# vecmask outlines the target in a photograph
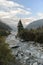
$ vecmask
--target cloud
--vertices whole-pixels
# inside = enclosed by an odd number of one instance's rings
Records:
[[[22,19],[23,24],[26,24],[26,25],[32,22],[32,21],[34,21],[34,20],[42,19],[43,18],[43,13],[38,12],[36,16],[28,16],[31,15],[33,13],[31,12],[32,11],[31,8],[26,8],[26,7],[20,4],[18,4],[17,2],[15,2],[12,0],[11,2],[10,0],[0,0],[0,17],[1,19],[10,19],[9,21],[11,20],[11,21],[16,19],[17,20],[21,18]],[[11,22],[12,25],[12,22]],[[14,24],[15,24],[15,21]],[[13,19],[11,20],[11,19]]]
[[[10,14],[8,12],[0,11],[0,18],[2,18],[6,17],[4,18],[9,17],[8,15]]]
[[[28,11],[31,11],[31,8],[27,8]]]
[[[38,14],[37,12],[37,15],[39,19],[43,19],[43,13],[39,12]]]
[[[21,19],[23,24],[26,26],[27,25],[36,20],[38,20],[34,17],[29,17],[27,18],[23,18]]]
[[[12,1],[8,0],[0,0],[0,18],[3,19],[7,19],[5,20],[10,19],[9,21],[11,21],[10,23],[12,24],[12,21],[13,20],[17,19],[15,20],[17,20],[21,18],[23,23],[27,25],[29,23],[35,20],[42,19],[43,17],[43,13],[40,12],[36,13],[36,16],[28,16],[32,14],[31,10],[32,12],[31,8],[27,8],[23,5],[19,4],[18,3],[13,1],[13,0]],[[14,23],[15,25],[15,22]],[[11,19],[12,19],[12,20],[11,20]]]
[[[26,9],[25,8],[24,6],[12,1],[4,0],[0,0],[0,18],[18,18],[18,16],[16,15],[20,15],[24,16],[32,14],[31,12]],[[21,16],[19,16],[19,17],[20,17]]]
[[[20,8],[15,9],[17,10],[9,11],[12,13],[17,14],[21,14],[28,15],[32,13],[30,12]]]
[[[0,0],[0,5],[2,5],[6,7],[24,7],[24,6],[12,1],[4,0]]]

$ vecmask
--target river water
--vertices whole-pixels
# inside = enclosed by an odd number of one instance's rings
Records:
[[[36,43],[32,41],[26,42],[22,42],[18,39],[15,38],[16,33],[14,31],[7,37],[6,41],[9,45],[10,49],[11,48],[13,56],[14,54],[16,58],[16,59],[20,61],[22,63],[24,64],[22,65],[43,65],[43,47],[41,47],[39,43]]]

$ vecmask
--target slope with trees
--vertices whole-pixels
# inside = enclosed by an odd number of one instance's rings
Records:
[[[37,29],[33,29],[27,30],[29,29],[24,29],[24,28],[21,21],[19,21],[18,26],[18,32],[17,36],[21,39],[23,39],[25,41],[35,41],[36,42],[43,43],[43,26],[41,27],[35,28]]]
[[[0,36],[5,36],[9,35],[11,30],[12,30],[9,26],[1,21],[0,22]]]

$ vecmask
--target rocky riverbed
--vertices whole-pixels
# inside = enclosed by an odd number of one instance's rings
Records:
[[[11,47],[12,53],[13,54],[14,54],[17,60],[23,64],[24,65],[43,65],[43,47],[39,45],[41,44],[37,43],[36,43],[32,41],[26,42],[22,42],[18,39],[15,38],[15,33],[13,31],[12,34],[7,37],[6,41],[9,45],[10,49]]]

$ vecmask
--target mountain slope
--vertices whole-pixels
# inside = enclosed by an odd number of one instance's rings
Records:
[[[4,23],[8,24],[12,29],[13,31],[17,31],[17,27],[18,21],[19,20],[15,19],[3,18],[5,19],[1,19]]]
[[[12,30],[9,26],[1,21],[0,22],[0,30],[3,30],[1,29],[6,30]]]
[[[43,25],[43,19],[41,19],[39,20],[33,21],[32,23],[28,24],[26,28],[29,29],[35,29],[39,27],[42,27]]]

